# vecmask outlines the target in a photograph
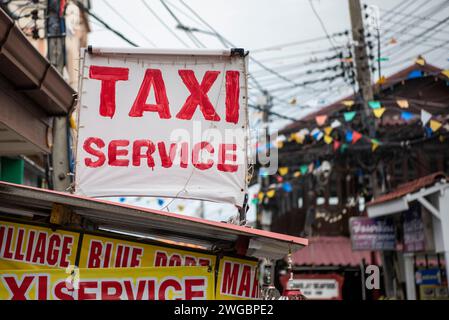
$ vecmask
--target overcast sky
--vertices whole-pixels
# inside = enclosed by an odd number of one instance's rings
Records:
[[[267,66],[288,74],[295,70],[290,70],[289,65],[308,61],[312,59],[325,57],[335,53],[325,35],[323,28],[313,11],[309,0],[183,0],[214,28],[238,47],[242,47],[250,51],[251,56],[260,60]],[[382,38],[383,56],[390,59],[381,66],[387,76],[412,63],[418,54],[430,50],[425,56],[428,62],[444,68],[449,67],[447,48],[432,49],[448,39],[449,31],[448,24],[442,22],[435,31],[428,32],[428,28],[447,18],[449,13],[447,1],[439,0],[368,0],[364,2],[380,7],[381,29],[385,34]],[[141,47],[177,48],[197,47],[184,32],[176,29],[177,23],[164,7],[159,0],[146,0],[147,4],[177,37],[167,30],[140,0],[110,0],[91,0],[92,11]],[[329,84],[325,83],[315,85],[311,88],[302,88],[277,92],[274,110],[296,118],[319,107],[334,101],[352,89],[342,81]],[[350,29],[348,0],[311,0],[330,35]],[[89,36],[89,43],[94,46],[130,46],[127,43],[91,19],[92,32]],[[165,2],[184,25],[204,30],[209,30],[178,0],[166,0]],[[261,70],[255,63],[250,63],[250,70],[266,89],[289,85],[282,80]],[[202,44],[209,48],[222,48],[221,43],[213,36],[195,33]],[[322,40],[295,46],[262,51],[260,49],[283,44],[311,39],[323,36]],[[305,67],[298,67],[299,73],[328,66],[332,62],[326,62]],[[345,45],[348,41],[348,37],[334,37],[333,46]],[[289,123],[275,118],[271,128],[278,129]],[[260,92],[250,85],[251,102],[255,103]],[[217,220],[224,219],[232,211],[221,209],[224,213],[210,218]],[[328,74],[322,72],[308,77],[307,79],[319,78]],[[260,124],[256,113],[252,123],[255,127]],[[298,104],[294,105],[287,104],[292,98],[296,98]],[[417,39],[413,38],[426,30],[426,36]],[[399,7],[397,14],[389,13],[390,9]],[[390,38],[395,38],[398,44],[389,44]],[[176,211],[177,203],[170,209]],[[424,16],[428,19],[417,19]]]

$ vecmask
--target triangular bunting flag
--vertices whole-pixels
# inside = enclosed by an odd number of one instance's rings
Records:
[[[276,192],[273,188],[272,190],[267,191],[266,195],[267,195],[268,198],[273,198]]]
[[[377,109],[381,108],[381,103],[378,101],[368,101],[368,104],[371,109]]]
[[[292,187],[290,183],[288,182],[284,182],[282,186],[282,188],[285,192],[289,193],[292,192]]]
[[[308,166],[306,165],[301,165],[300,167],[300,171],[302,175],[305,175],[306,174],[308,170]]]
[[[352,142],[353,138],[353,132],[351,130],[347,130],[346,133],[346,137],[345,137],[347,142]]]
[[[335,120],[331,123],[331,127],[334,129],[335,129],[341,126],[341,122],[339,120]]]
[[[300,177],[301,176],[301,172],[299,171],[295,171],[297,172],[294,172],[293,176],[296,178]]]
[[[356,112],[354,111],[350,111],[352,112],[344,112],[344,118],[346,122],[349,122],[353,120],[356,114]]]
[[[379,146],[380,145],[379,141],[375,139],[371,139],[371,144],[372,142],[371,148],[372,152],[376,151],[376,150]]]
[[[352,133],[352,143],[354,144],[362,138],[362,134],[358,133],[360,132],[354,131]]]
[[[385,76],[381,76],[377,81],[377,83],[378,85],[382,85],[386,83],[386,79]],[[379,60],[382,61],[386,61],[384,60]]]
[[[345,100],[341,102],[343,103],[342,104],[347,107],[349,108],[353,106],[354,105],[354,101],[352,100]]]
[[[301,144],[303,144],[305,137],[306,136],[299,134],[301,133],[296,133],[295,135],[295,139],[296,143]]]
[[[424,75],[423,74],[421,70],[414,70],[412,71],[408,74],[407,79],[413,79],[420,78]]]
[[[389,44],[396,44],[397,42],[396,38],[392,37],[389,41]]]
[[[334,141],[333,146],[333,150],[336,151],[338,150],[341,144],[339,141],[335,140]]]
[[[331,136],[325,135],[324,138],[325,143],[327,144],[331,144],[333,140],[333,138]]]
[[[316,128],[312,130],[310,134],[316,141],[319,141],[323,136],[323,135],[322,131],[317,128]]]
[[[349,146],[345,143],[344,142],[341,146],[340,151],[342,153],[344,153],[348,147]]]
[[[330,126],[329,126],[325,128],[324,129],[325,134],[329,136],[333,130],[334,129]]]
[[[288,172],[289,168],[287,167],[280,167],[278,170],[278,171],[281,176],[285,176]]]
[[[258,198],[260,202],[262,202],[264,197],[264,193],[263,192],[259,192],[258,194]]]
[[[386,108],[381,108],[377,109],[373,109],[373,112],[376,118],[381,118],[384,113],[386,110]]]
[[[277,147],[278,149],[282,149],[284,145],[284,142],[282,141],[277,141]]]
[[[443,70],[442,73],[444,75],[448,78],[449,78],[449,69],[445,70]]]
[[[401,118],[406,121],[407,121],[411,120],[414,116],[411,112],[410,112],[405,111],[401,112]]]
[[[435,120],[430,120],[430,127],[433,132],[435,132],[439,130],[441,127],[442,125],[443,124]]]
[[[318,126],[323,126],[325,123],[328,117],[327,115],[318,115],[320,116],[316,116],[315,119]]]
[[[396,101],[399,107],[405,109],[405,108],[409,108],[409,105],[408,100],[402,99],[400,99]]]
[[[419,56],[415,61],[415,63],[419,65],[424,66],[426,63],[425,59],[421,56]]]
[[[314,168],[314,163],[313,162],[309,164],[308,168],[308,172],[311,173],[313,172]]]
[[[421,109],[421,121],[423,126],[425,126],[431,119],[432,118],[432,114],[423,109]]]

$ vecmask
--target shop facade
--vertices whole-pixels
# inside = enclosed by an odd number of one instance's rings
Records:
[[[400,186],[392,192],[379,197],[367,205],[367,213],[370,218],[385,221],[389,220],[393,222],[397,241],[393,250],[384,251],[382,255],[387,273],[385,284],[391,295],[400,295],[409,300],[432,300],[449,299],[447,281],[449,254],[449,186],[447,176],[443,173],[435,173]]]

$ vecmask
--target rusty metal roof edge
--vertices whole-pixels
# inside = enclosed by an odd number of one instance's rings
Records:
[[[37,86],[34,88],[23,88],[24,92],[31,91],[40,90],[53,102],[61,109],[62,113],[67,114],[71,111],[75,103],[76,92],[55,69],[57,77],[50,77],[50,83],[46,84],[45,81],[49,71],[52,67],[50,62],[31,44],[22,32],[14,23],[10,25],[11,20],[7,14],[0,8],[0,29],[8,29],[4,36],[3,40],[0,39],[0,49],[2,54],[9,58],[8,60],[24,73],[27,78]],[[24,51],[16,52],[16,46],[7,46],[13,42],[21,43],[21,47]],[[52,114],[47,108],[37,101],[36,101],[46,112]],[[32,60],[18,58],[25,56],[34,57]],[[64,92],[60,91],[61,87]]]
[[[84,208],[106,212],[123,214],[130,218],[135,217],[141,219],[146,217],[155,221],[161,221],[177,223],[181,225],[195,227],[224,232],[238,236],[249,237],[255,239],[263,239],[280,248],[290,245],[294,247],[309,245],[307,239],[256,229],[226,223],[211,221],[193,217],[151,209],[112,202],[107,200],[91,198],[50,190],[48,190],[5,182],[0,182],[0,194],[7,194],[19,196],[26,198],[33,198],[67,205],[75,207]],[[143,218],[142,213],[146,215]]]

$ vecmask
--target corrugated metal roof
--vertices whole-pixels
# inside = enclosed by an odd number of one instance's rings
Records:
[[[372,264],[371,253],[368,251],[353,251],[350,239],[346,237],[338,236],[340,237],[313,237],[309,239],[309,245],[305,248],[293,254],[293,261],[295,265],[312,266],[353,266],[351,267],[359,266],[363,259],[365,259],[365,263]],[[380,261],[376,261],[378,265]]]

